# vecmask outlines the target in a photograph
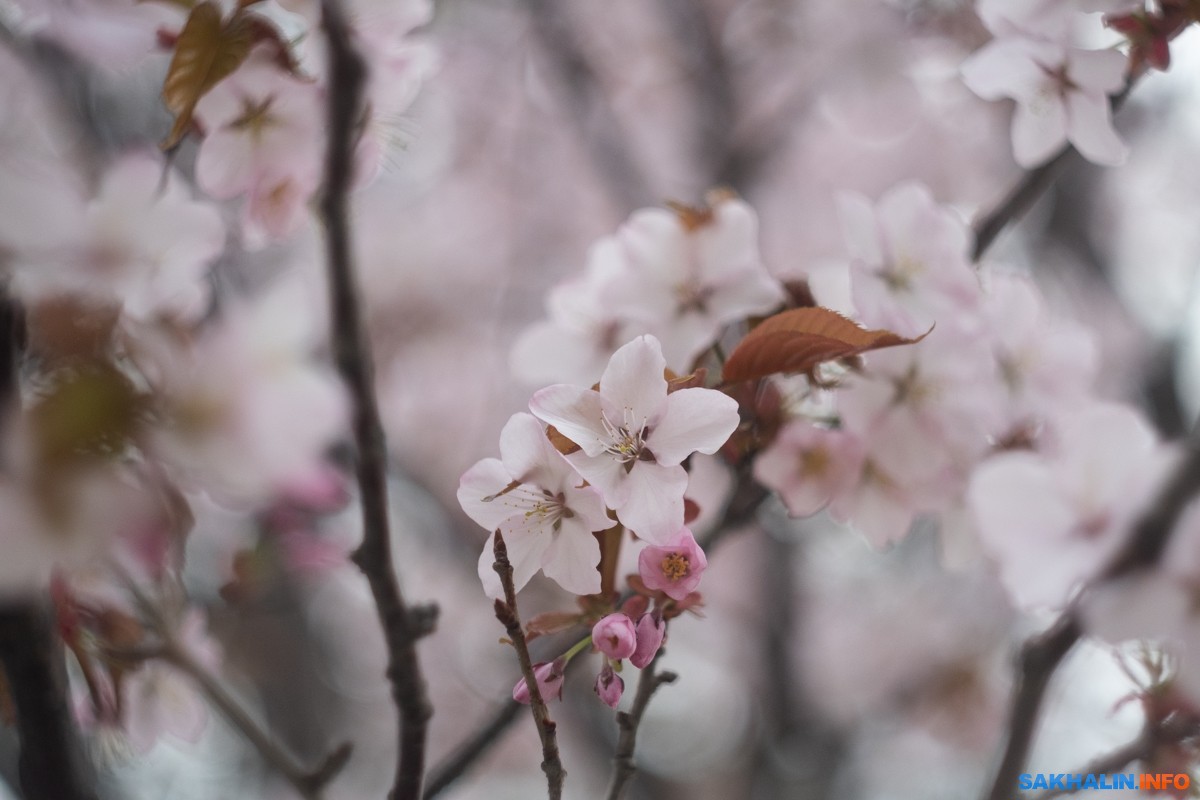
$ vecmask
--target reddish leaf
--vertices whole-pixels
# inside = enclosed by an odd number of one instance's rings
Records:
[[[526,624],[525,633],[528,642],[540,636],[557,633],[572,627],[580,622],[582,615],[577,612],[545,612],[535,616]]]
[[[707,372],[707,368],[701,367],[689,375],[683,376],[678,376],[668,370],[666,376],[668,383],[668,394],[682,389],[699,387],[704,388]]]
[[[791,309],[770,317],[747,334],[729,357],[723,369],[723,379],[727,382],[747,381],[779,373],[808,373],[824,362],[854,356],[868,351],[921,341],[927,333],[912,340],[885,330],[868,330],[835,312],[821,307]]]
[[[701,510],[699,505],[689,498],[685,497],[684,500],[684,507],[685,513],[684,524],[687,525],[694,521],[699,515]]]
[[[165,105],[176,117],[171,131],[161,146],[166,151],[178,145],[191,127],[193,114],[198,101],[221,80],[235,71],[248,56],[255,37],[255,26],[249,14],[239,10],[226,21],[222,21],[220,7],[212,0],[207,0],[192,10],[175,44],[175,49],[164,84],[162,95]]]

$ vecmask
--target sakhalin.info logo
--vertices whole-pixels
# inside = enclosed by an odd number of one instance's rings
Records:
[[[1191,777],[1184,773],[1137,774],[1133,773],[1099,774],[1070,774],[1037,773],[1020,775],[1018,785],[1021,790],[1060,790],[1060,791],[1148,789],[1167,790],[1173,789],[1186,790],[1191,784]]]

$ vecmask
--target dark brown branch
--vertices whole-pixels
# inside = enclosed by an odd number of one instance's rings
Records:
[[[1028,642],[1022,649],[1010,716],[1007,742],[993,781],[984,797],[988,800],[1008,800],[1015,790],[1016,782],[1033,741],[1045,691],[1057,667],[1082,635],[1077,606],[1072,604],[1049,630]],[[1200,437],[1194,434],[1182,460],[1149,510],[1140,517],[1133,530],[1129,542],[1098,578],[1096,583],[1107,582],[1153,565],[1158,561],[1177,522],[1186,507],[1200,491]]]
[[[513,571],[502,535],[497,530],[494,534],[494,549],[495,561],[493,567],[499,576],[506,599],[495,601],[495,613],[498,620],[502,623],[517,654],[522,674],[529,692],[531,711],[542,743],[543,757],[541,767],[547,778],[549,800],[561,800],[566,772],[562,765],[557,745],[556,724],[549,716],[549,711],[538,684],[517,609]]]
[[[94,800],[95,795],[84,779],[83,759],[71,722],[67,704],[61,652],[57,645],[46,609],[30,604],[13,603],[0,610],[0,658],[16,709],[16,724],[20,740],[19,775],[21,793],[31,800]]]
[[[1161,745],[1170,745],[1200,735],[1200,727],[1195,718],[1172,715],[1160,723],[1148,720],[1135,739],[1091,761],[1084,766],[1067,774],[1083,774],[1106,775],[1121,772],[1133,762],[1150,760]],[[1033,800],[1051,800],[1056,797],[1076,793],[1076,789],[1049,789],[1034,795]]]
[[[328,146],[321,210],[325,225],[331,309],[332,346],[336,365],[349,390],[353,406],[353,432],[357,453],[357,473],[364,537],[351,558],[368,580],[382,626],[388,653],[387,673],[398,714],[399,752],[391,797],[395,800],[418,800],[421,795],[425,764],[428,720],[433,715],[416,651],[417,639],[432,631],[436,615],[434,607],[410,607],[405,602],[393,567],[388,506],[386,444],[375,395],[370,345],[365,332],[352,260],[348,200],[353,175],[354,153],[363,107],[363,94],[368,67],[354,47],[350,33],[337,0],[323,0],[322,12],[330,59]]]
[[[620,732],[613,760],[613,770],[606,800],[621,800],[630,781],[636,773],[636,764],[634,757],[638,727],[647,706],[654,693],[661,685],[674,682],[678,676],[674,673],[665,671],[661,673],[656,673],[656,666],[662,650],[642,672],[639,679],[634,702],[629,712],[619,712],[616,717]]]

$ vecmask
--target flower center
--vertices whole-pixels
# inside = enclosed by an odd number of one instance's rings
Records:
[[[604,450],[621,462],[631,467],[634,462],[640,459],[644,460],[648,454],[644,442],[646,433],[645,420],[636,423],[631,409],[625,408],[621,424],[615,424],[602,414],[602,424],[609,440]]]
[[[672,581],[677,581],[684,577],[688,574],[690,566],[689,560],[683,555],[679,553],[672,553],[663,558],[660,564],[660,569],[665,576]]]

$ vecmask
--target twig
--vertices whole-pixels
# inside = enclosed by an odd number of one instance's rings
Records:
[[[1033,740],[1045,691],[1057,667],[1082,635],[1077,604],[1072,604],[1049,630],[1026,643],[1021,652],[1019,672],[1011,709],[1006,746],[994,779],[984,796],[988,800],[1009,800]],[[1127,545],[1092,584],[1107,582],[1158,562],[1169,537],[1184,509],[1200,491],[1200,436],[1192,436],[1182,461],[1170,478],[1151,508],[1138,519]]]
[[[281,775],[307,800],[320,800],[323,790],[342,770],[351,756],[352,746],[349,742],[341,744],[325,757],[315,769],[309,770],[302,765],[295,756],[276,743],[226,687],[188,649],[178,638],[173,627],[161,610],[118,563],[110,561],[110,568],[120,576],[148,626],[160,640],[159,644],[144,651],[155,653],[191,678],[208,699],[255,748],[267,763]]]
[[[630,781],[636,773],[636,763],[634,759],[638,726],[649,702],[654,693],[661,685],[674,682],[678,677],[675,673],[667,671],[656,673],[657,662],[662,650],[640,674],[634,702],[629,712],[619,712],[616,717],[620,732],[613,760],[613,770],[606,800],[621,800]]]
[[[430,771],[422,800],[431,800],[451,785],[459,778],[481,757],[492,747],[518,718],[522,707],[517,701],[508,698],[491,717],[466,740],[458,745],[449,757]]]
[[[561,800],[563,784],[566,773],[562,765],[557,745],[556,724],[550,719],[548,709],[538,684],[517,610],[513,571],[502,535],[497,529],[494,535],[494,549],[495,561],[493,567],[498,574],[504,591],[505,600],[495,600],[495,613],[498,620],[504,625],[518,658],[530,697],[530,708],[542,743],[543,759],[541,767],[547,778],[549,800]]]
[[[329,140],[321,211],[325,223],[331,310],[332,346],[337,366],[352,396],[354,438],[357,451],[357,473],[364,538],[351,557],[368,581],[382,626],[388,653],[387,673],[398,714],[399,753],[391,797],[395,800],[419,800],[424,776],[428,722],[432,712],[416,651],[417,640],[433,630],[437,612],[434,606],[410,607],[406,604],[394,572],[390,538],[386,466],[386,443],[375,396],[370,346],[363,325],[352,260],[348,200],[353,173],[353,158],[368,68],[356,50],[337,0],[322,0],[323,23],[329,46]]]
[[[164,637],[163,658],[186,674],[198,685],[205,695],[257,750],[269,764],[291,784],[305,800],[318,800],[322,795],[324,787],[338,775],[351,756],[353,746],[348,742],[341,744],[322,760],[316,769],[308,770],[291,754],[273,740],[219,680],[213,675],[172,634]]]

